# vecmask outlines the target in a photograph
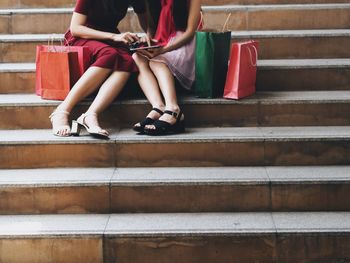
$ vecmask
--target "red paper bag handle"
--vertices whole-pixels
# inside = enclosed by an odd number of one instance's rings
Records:
[[[249,52],[250,56],[250,60],[251,64],[253,67],[257,66],[258,57],[258,53],[256,47],[253,45],[249,46],[251,45],[248,45],[247,48]],[[255,55],[255,64],[253,61],[253,57],[251,49],[251,47],[253,48]]]

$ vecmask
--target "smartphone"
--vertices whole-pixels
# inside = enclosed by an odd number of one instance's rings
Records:
[[[154,45],[152,46],[148,46],[134,47],[130,47],[130,51],[146,50],[158,48],[163,47],[160,45]]]

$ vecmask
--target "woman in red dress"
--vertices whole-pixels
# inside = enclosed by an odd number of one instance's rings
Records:
[[[66,44],[77,46],[84,46],[89,48],[92,54],[92,58],[91,65],[81,78],[74,86],[67,97],[50,116],[53,127],[53,134],[59,136],[69,136],[74,133],[79,133],[79,127],[85,127],[91,135],[99,137],[108,138],[108,132],[100,127],[98,121],[98,115],[109,106],[122,89],[132,72],[138,71],[137,67],[132,58],[128,45],[136,41],[146,41],[146,38],[140,39],[136,34],[130,33],[120,33],[117,27],[120,21],[126,16],[128,8],[132,6],[139,19],[140,24],[144,31],[147,31],[147,20],[146,9],[144,0],[78,0],[72,18],[70,28],[65,35]],[[68,120],[69,115],[75,105],[84,98],[99,88],[100,88],[96,97],[89,108],[86,113],[79,117],[73,126],[71,131]]]

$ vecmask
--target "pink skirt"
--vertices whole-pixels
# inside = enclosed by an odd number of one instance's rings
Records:
[[[177,49],[160,55],[150,60],[165,63],[169,68],[172,73],[178,80],[183,87],[190,90],[193,85],[195,78],[195,46],[196,48],[195,36],[192,41],[185,45]],[[170,39],[169,44],[171,44],[175,39],[183,34],[183,31],[178,31],[175,36]]]

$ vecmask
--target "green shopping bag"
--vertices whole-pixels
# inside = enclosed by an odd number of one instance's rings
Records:
[[[197,31],[196,36],[195,70],[195,92],[198,97],[207,98],[222,97],[224,89],[228,66],[228,60],[230,51],[231,33],[230,31],[222,32],[217,32]],[[229,16],[223,28],[225,28],[230,16]]]

